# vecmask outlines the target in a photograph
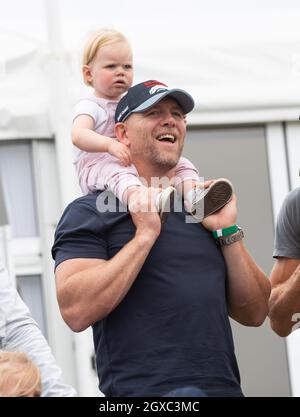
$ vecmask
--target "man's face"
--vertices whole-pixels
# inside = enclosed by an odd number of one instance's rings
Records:
[[[133,163],[136,161],[142,161],[149,162],[154,166],[165,169],[171,169],[175,167],[179,159],[182,152],[186,130],[185,116],[179,104],[173,99],[169,98],[165,98],[154,106],[142,113],[132,113],[125,122],[128,136]]]

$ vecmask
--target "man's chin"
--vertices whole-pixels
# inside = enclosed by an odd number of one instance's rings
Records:
[[[171,170],[171,169],[175,168],[179,160],[179,158],[158,158],[155,162],[158,167],[163,168],[167,170]]]

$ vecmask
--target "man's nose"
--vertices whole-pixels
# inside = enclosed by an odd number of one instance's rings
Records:
[[[166,113],[163,119],[163,124],[166,125],[171,126],[175,126],[176,122],[176,121],[173,115],[171,114],[173,113]]]

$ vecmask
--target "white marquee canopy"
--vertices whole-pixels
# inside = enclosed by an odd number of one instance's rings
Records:
[[[51,96],[58,91],[64,95],[64,104],[71,107],[83,86],[80,77],[80,51],[84,37],[89,31],[98,27],[114,27],[127,35],[133,45],[135,64],[135,82],[152,78],[186,89],[195,97],[196,109],[191,117],[200,121],[210,121],[210,115],[219,114],[219,122],[233,121],[231,117],[238,118],[238,113],[268,111],[270,119],[283,118],[295,119],[300,108],[300,31],[299,27],[300,5],[296,0],[282,1],[241,2],[231,0],[224,5],[221,0],[210,2],[188,0],[183,4],[177,0],[162,2],[155,0],[149,6],[133,0],[126,3],[120,0],[114,1],[112,5],[94,0],[81,1],[61,0],[31,0],[24,2],[13,0],[5,8],[0,23],[1,60],[0,65],[0,137],[44,136],[54,131],[51,115]]]

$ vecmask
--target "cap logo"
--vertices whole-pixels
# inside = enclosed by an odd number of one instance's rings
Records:
[[[120,113],[118,116],[117,120],[120,121],[120,120],[125,113],[129,110],[129,106],[127,105]]]
[[[152,95],[161,91],[166,91],[169,89],[161,85],[156,85],[154,86],[149,90],[149,94]]]

